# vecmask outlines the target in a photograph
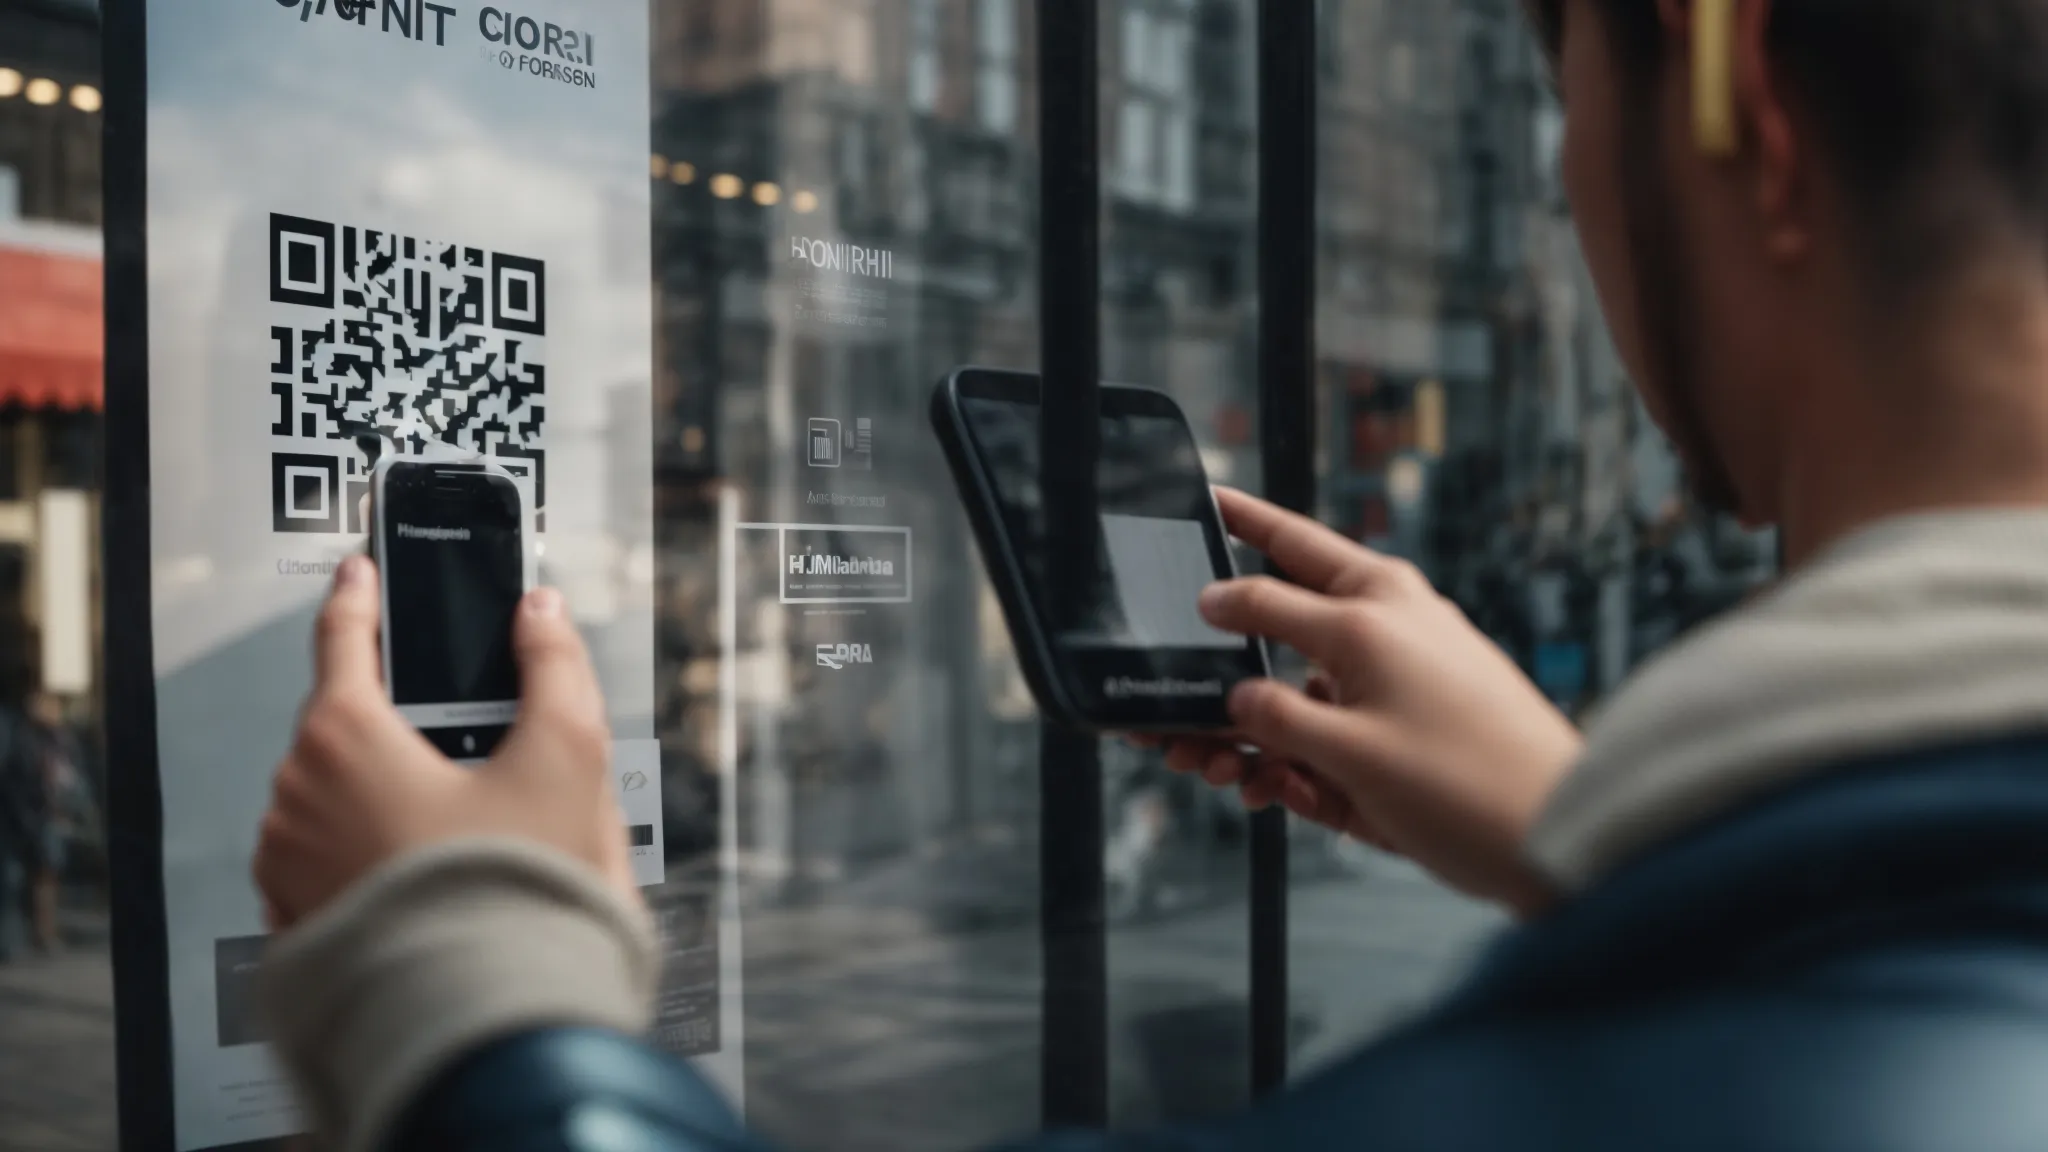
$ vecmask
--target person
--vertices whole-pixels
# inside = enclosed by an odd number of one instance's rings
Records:
[[[37,882],[44,870],[44,855],[47,845],[47,792],[27,738],[28,723],[17,707],[4,702],[8,693],[0,689],[0,963],[14,958],[39,928]]]
[[[61,887],[69,829],[65,804],[73,772],[57,732],[43,722],[55,700],[42,693],[26,690],[35,673],[30,665],[15,661],[0,680],[0,762],[0,858],[0,894],[7,906],[0,914],[0,959],[18,949],[23,937],[29,937],[38,951],[48,955],[61,949],[59,912]]]
[[[36,944],[43,953],[55,953],[62,948],[60,917],[62,885],[75,817],[84,787],[80,768],[82,760],[77,742],[65,723],[61,701],[45,690],[30,694],[23,722],[17,724],[23,775],[30,790],[39,790],[36,808],[39,817],[33,837],[38,849],[31,884],[31,905]]]
[[[2048,447],[2048,0],[1532,0],[1567,107],[1562,167],[1591,273],[1623,359],[1683,457],[1703,505],[1779,528],[1787,572],[1779,586],[1653,660],[1579,732],[1411,566],[1364,550],[1306,519],[1237,493],[1221,495],[1228,526],[1297,581],[1240,580],[1204,593],[1211,623],[1299,648],[1320,668],[1306,689],[1262,680],[1234,690],[1235,741],[1172,741],[1170,765],[1415,859],[1448,883],[1511,908],[1522,920],[1443,1003],[1395,1033],[1233,1118],[1165,1133],[1044,1135],[1019,1148],[1085,1150],[1848,1148],[1925,1152],[2048,1147],[2048,1015]],[[351,1149],[754,1148],[739,1121],[687,1067],[638,1044],[656,967],[646,918],[620,868],[599,692],[555,593],[536,592],[516,622],[526,692],[516,729],[492,764],[468,775],[431,752],[383,700],[377,668],[375,572],[347,564],[319,627],[318,684],[278,779],[254,869],[279,931],[265,976],[278,1046],[320,1131]]]

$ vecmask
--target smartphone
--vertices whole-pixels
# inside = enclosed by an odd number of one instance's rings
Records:
[[[372,480],[372,553],[381,575],[383,663],[389,694],[403,716],[445,754],[460,762],[486,759],[506,734],[516,715],[520,683],[512,645],[513,616],[530,583],[525,502],[512,475],[484,459],[440,460],[388,457],[378,463]]]
[[[1046,597],[1046,518],[1039,487],[1040,383],[1037,376],[972,367],[956,370],[935,389],[930,412],[1003,609],[1022,668],[1042,711],[1065,725],[1103,732],[1197,732],[1228,728],[1227,697],[1237,683],[1270,674],[1264,644],[1212,628],[1199,614],[1197,599],[1207,584],[1237,575],[1231,551],[1194,436],[1183,413],[1169,396],[1150,389],[1102,385],[1096,569],[1070,626],[1054,628]]]

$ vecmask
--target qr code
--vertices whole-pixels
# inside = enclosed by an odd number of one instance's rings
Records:
[[[361,498],[368,490],[370,467],[358,438],[374,431],[390,452],[418,456],[435,442],[492,457],[519,480],[542,531],[545,527],[546,268],[539,259],[275,213],[270,218],[270,335],[274,347],[270,375],[277,416],[271,430],[273,532],[326,534],[361,533]]]

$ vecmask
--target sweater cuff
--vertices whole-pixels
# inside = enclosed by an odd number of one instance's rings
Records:
[[[658,949],[648,914],[585,864],[535,843],[505,839],[468,839],[418,850],[375,870],[316,915],[273,941],[263,964],[262,995],[275,1045],[325,1146],[349,1152],[375,1152],[412,1098],[454,1060],[491,1039],[540,1026],[596,1026],[637,1034],[648,1026],[658,972]]]

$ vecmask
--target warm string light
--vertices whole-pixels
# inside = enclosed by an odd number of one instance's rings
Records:
[[[753,183],[750,190],[746,180],[735,173],[717,173],[708,180],[708,188],[712,195],[722,200],[735,200],[747,195],[758,207],[773,207],[787,202],[792,210],[800,214],[809,214],[816,211],[821,203],[819,195],[810,189],[799,189],[788,195],[778,182],[764,180]],[[688,161],[673,159],[660,154],[652,154],[649,163],[650,177],[655,180],[666,180],[677,185],[690,185],[696,182],[698,173],[695,165]]]
[[[0,98],[11,98],[20,94],[25,83],[25,79],[22,73],[12,68],[0,67]]]
[[[42,106],[55,105],[62,97],[62,87],[55,80],[39,77],[29,81],[24,91],[27,99],[31,104]]]

